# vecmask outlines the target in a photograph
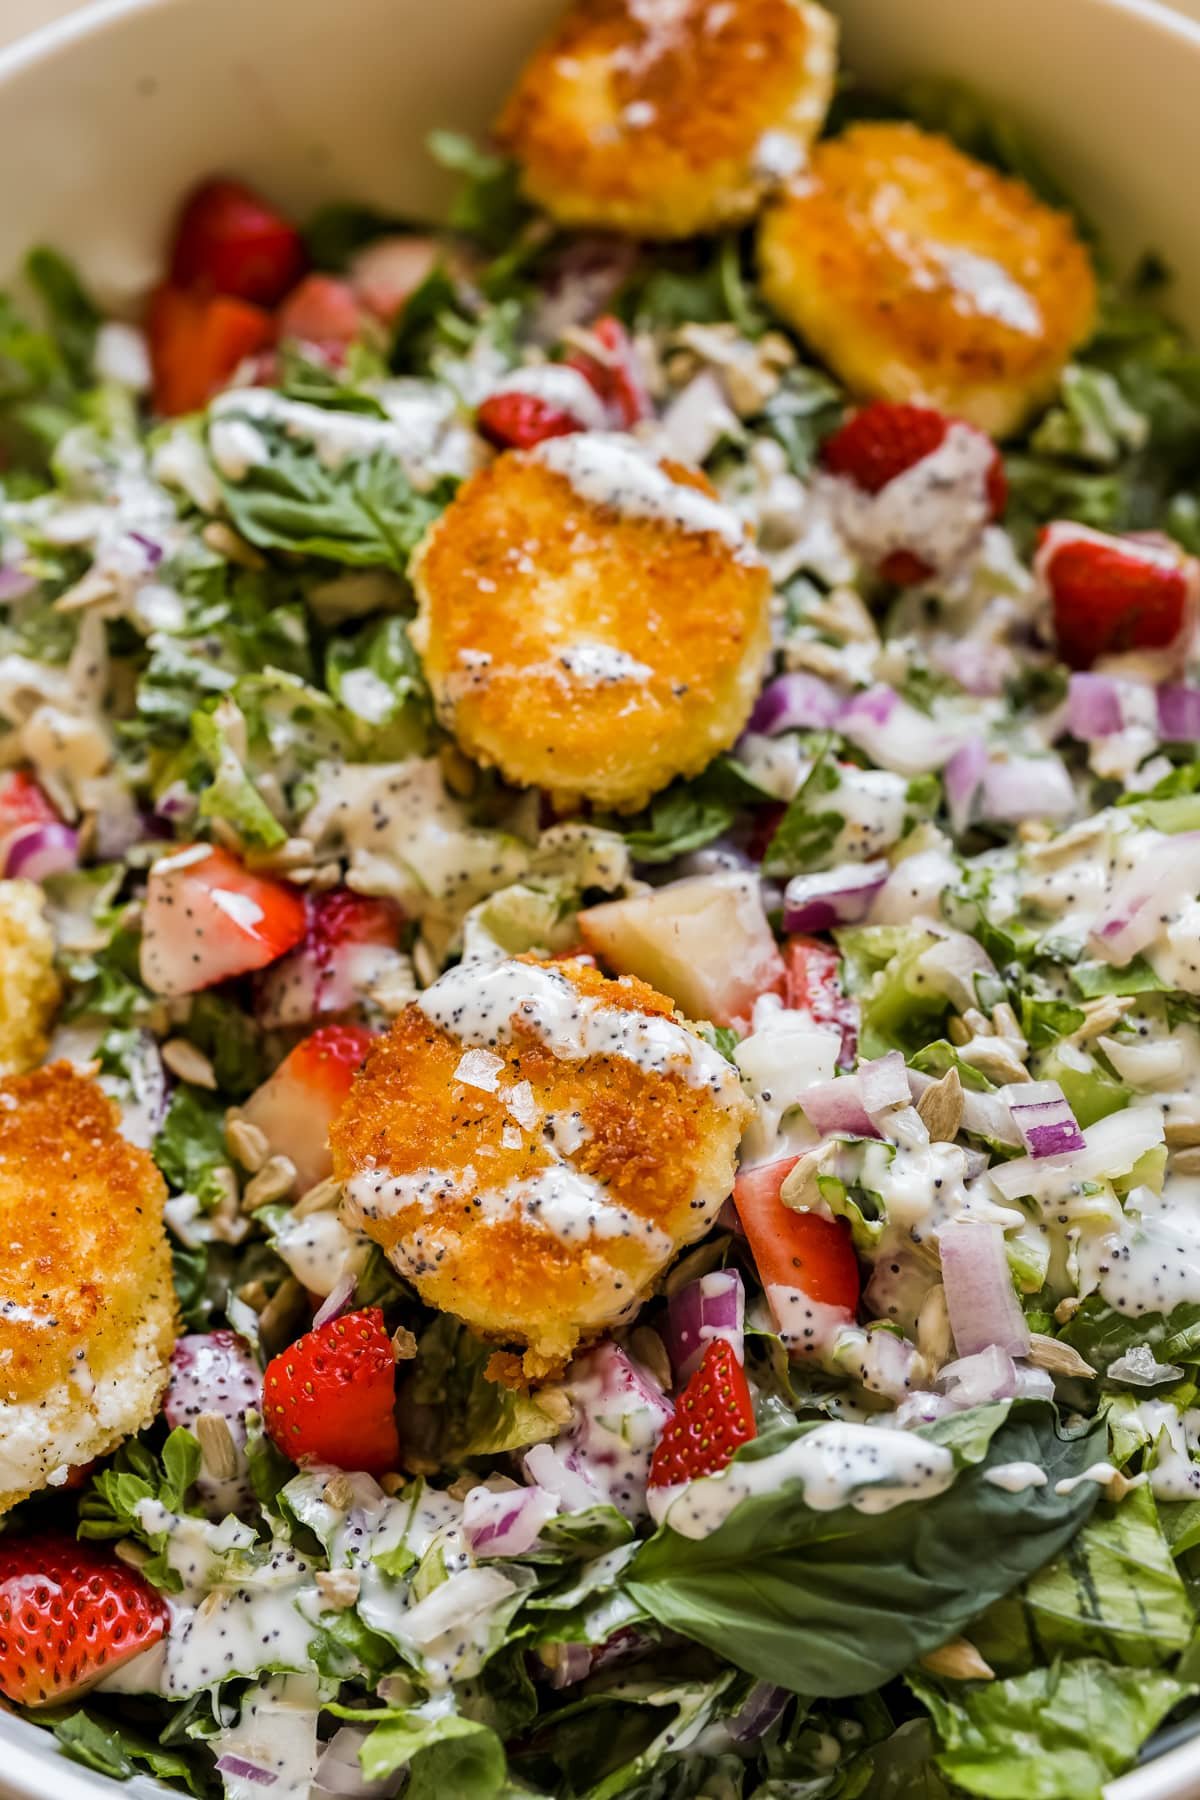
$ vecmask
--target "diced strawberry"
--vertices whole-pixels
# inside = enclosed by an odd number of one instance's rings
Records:
[[[362,896],[342,887],[307,897],[307,929],[301,946],[268,971],[260,984],[257,1011],[261,1023],[269,1028],[308,1024],[313,1019],[343,1013],[361,1004],[372,984],[401,960],[397,946],[404,923],[404,914],[393,900]]]
[[[163,417],[177,416],[203,407],[214,392],[227,382],[242,361],[273,344],[275,326],[270,314],[247,301],[220,295],[206,296],[163,285],[151,298],[147,327],[154,379],[153,396],[155,410]]]
[[[371,1308],[344,1315],[306,1334],[268,1363],[264,1379],[264,1424],[272,1440],[292,1461],[313,1460],[378,1475],[395,1468],[400,1454],[395,1415],[395,1358],[380,1308]]]
[[[329,1127],[348,1097],[355,1074],[365,1057],[374,1035],[364,1027],[351,1025],[324,1025],[296,1046],[273,1073],[247,1100],[242,1112],[245,1120],[263,1131],[273,1152],[284,1154],[296,1165],[298,1187],[302,1192],[328,1177],[333,1172],[328,1142]]]
[[[667,1424],[654,1451],[649,1478],[650,1488],[669,1487],[718,1472],[728,1464],[737,1449],[757,1436],[753,1406],[745,1374],[731,1345],[722,1338],[709,1342],[701,1362],[677,1402],[672,1419]]]
[[[140,1574],[88,1542],[80,1542],[62,1533],[48,1531],[29,1536],[13,1535],[0,1539],[0,1691],[13,1704],[29,1707],[67,1704],[165,1635],[170,1612],[161,1596]]]
[[[822,462],[830,472],[852,482],[862,492],[874,495],[940,448],[951,426],[964,423],[927,406],[876,400],[852,415],[822,446]],[[911,585],[927,579],[934,570],[916,553],[902,549],[891,552],[880,565],[879,574],[896,585]],[[994,448],[985,486],[992,518],[1001,517],[1007,503],[1007,483],[1002,457]]]
[[[651,416],[652,407],[638,364],[634,347],[623,324],[614,315],[603,315],[591,325],[590,330],[605,354],[601,358],[576,349],[567,359],[569,364],[584,374],[611,412],[615,423],[626,429]]]
[[[281,342],[290,339],[341,351],[362,336],[363,316],[353,290],[348,282],[327,274],[310,273],[285,297],[276,315],[277,334]]]
[[[59,821],[59,814],[36,780],[28,771],[18,768],[6,771],[0,779],[0,871],[4,868],[9,847],[17,834]]]
[[[490,395],[481,402],[476,415],[477,430],[490,442],[501,448],[529,449],[549,438],[576,433],[584,428],[580,421],[567,411],[534,395],[511,391]]]
[[[1117,537],[1065,521],[1057,521],[1042,529],[1034,570],[1051,600],[1059,654],[1072,668],[1087,669],[1100,657],[1135,650],[1164,650],[1175,644],[1194,625],[1199,565],[1168,538],[1156,535]]]
[[[788,1208],[779,1197],[782,1183],[799,1158],[789,1157],[740,1171],[735,1179],[734,1202],[770,1304],[772,1288],[799,1293],[818,1305],[844,1313],[846,1324],[853,1323],[860,1291],[859,1269],[845,1222]],[[792,1320],[777,1318],[777,1322],[792,1329]],[[804,1354],[804,1344],[794,1343],[794,1352]]]
[[[187,199],[177,225],[170,263],[170,278],[174,286],[234,297],[269,308],[279,302],[302,274],[306,259],[302,238],[296,228],[246,185],[225,178],[202,183]]]
[[[387,325],[393,322],[409,297],[427,278],[437,263],[441,252],[436,240],[428,237],[396,235],[374,240],[355,255],[348,271],[349,282],[358,299],[367,310]]]
[[[284,882],[251,873],[225,848],[199,843],[182,848],[161,859],[150,869],[144,906],[140,960],[142,979],[153,992],[168,997],[182,996],[262,968],[293,948],[304,935],[306,916],[303,895]]]
[[[784,945],[785,979],[785,1002],[789,1009],[808,1012],[816,1024],[833,1026],[841,1030],[842,1040],[839,1062],[844,1065],[853,1064],[857,1043],[859,1016],[857,1002],[845,993],[841,978],[841,960],[834,946],[808,936],[792,935]]]

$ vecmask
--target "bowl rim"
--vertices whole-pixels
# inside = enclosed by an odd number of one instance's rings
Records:
[[[32,1720],[22,1719],[0,1701],[0,1794],[15,1800],[43,1800],[47,1773],[55,1770],[55,1800],[96,1800],[102,1776],[66,1757],[46,1731]],[[11,80],[50,62],[56,55],[137,15],[166,11],[190,0],[85,0],[72,11],[32,29],[0,48],[0,94]],[[1200,1795],[1200,1728],[1193,1737],[1170,1745],[1105,1787],[1105,1800],[1182,1800],[1185,1795]],[[1200,55],[1200,12],[1188,15],[1175,9],[1170,0],[1082,0],[1085,5],[1130,19],[1131,26],[1174,40]],[[151,1778],[140,1776],[127,1783],[109,1783],[114,1798],[121,1791],[140,1797],[171,1793]],[[838,0],[824,0],[836,13]]]

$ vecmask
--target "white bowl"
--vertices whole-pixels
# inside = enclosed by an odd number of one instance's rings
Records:
[[[166,223],[183,188],[212,170],[237,171],[296,209],[344,196],[409,214],[435,214],[446,192],[421,147],[431,127],[482,130],[556,0],[188,0],[100,0],[0,54],[0,131],[8,173],[0,222],[0,273],[14,270],[32,241],[51,242],[75,254],[103,300],[130,305],[157,273]],[[1149,247],[1164,254],[1177,272],[1174,310],[1200,334],[1200,243],[1190,171],[1200,148],[1200,0],[1181,0],[1190,18],[1154,0],[832,0],[844,23],[845,61],[869,82],[887,86],[918,74],[950,75],[995,101],[1032,132],[1050,166],[1102,226],[1113,250],[1127,262]],[[115,1800],[122,1789],[60,1758],[46,1733],[0,1714],[0,1792],[16,1800]],[[1199,1743],[1180,1747],[1112,1786],[1109,1800],[1185,1800],[1200,1795]],[[138,1780],[122,1790],[129,1796],[163,1795],[159,1784]],[[62,12],[63,0],[41,0],[44,9]]]

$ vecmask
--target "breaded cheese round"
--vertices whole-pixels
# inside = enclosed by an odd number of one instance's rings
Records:
[[[530,452],[507,452],[467,482],[421,543],[410,569],[420,608],[412,633],[442,722],[471,757],[500,770],[509,781],[620,809],[634,809],[676,776],[694,774],[737,738],[751,710],[769,647],[770,577],[745,537],[742,524],[698,472],[655,461],[636,441],[618,434],[582,433],[549,440]]]
[[[837,27],[827,11],[801,0],[577,0],[526,65],[497,123],[497,139],[521,164],[524,192],[561,224],[611,229],[647,237],[679,238],[742,222],[752,216],[769,184],[796,171],[823,122],[832,96],[836,71]]]
[[[1069,216],[1046,205],[1021,181],[1004,176],[958,150],[949,140],[905,123],[864,123],[816,146],[809,168],[762,216],[759,239],[760,275],[767,300],[857,394],[940,406],[995,437],[1007,436],[1053,395],[1063,365],[1093,327],[1097,289],[1092,264]]]
[[[37,1065],[46,1052],[47,1038],[60,998],[60,986],[54,970],[54,942],[41,889],[28,880],[0,880],[0,1076],[22,1072]]]
[[[116,1107],[95,1083],[63,1062],[0,1082],[0,1240],[5,1248],[0,1274],[0,1512],[115,1446],[154,1418],[167,1378],[178,1322],[170,1254],[163,1223],[164,1182],[151,1157],[121,1135]]]
[[[750,1113],[734,1067],[676,1016],[671,1002],[637,979],[610,980],[583,962],[544,964],[517,958],[494,965],[464,964],[448,972],[410,1004],[372,1051],[331,1134],[335,1174],[344,1185],[343,1214],[380,1244],[396,1268],[431,1305],[454,1314],[488,1337],[527,1344],[544,1366],[566,1357],[579,1339],[629,1318],[674,1252],[705,1233],[732,1187],[736,1147]]]

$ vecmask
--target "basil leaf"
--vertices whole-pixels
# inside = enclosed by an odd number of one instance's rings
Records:
[[[369,457],[349,460],[336,469],[327,468],[315,454],[282,439],[272,447],[271,459],[255,466],[239,481],[222,481],[223,498],[235,529],[259,548],[316,556],[351,566],[387,567],[403,575],[414,547],[449,497],[447,482],[439,483],[438,496],[417,494],[395,458],[379,450]]]
[[[1076,1533],[1099,1497],[1091,1482],[1061,1496],[1054,1489],[1063,1477],[1078,1475],[1103,1453],[1107,1435],[1102,1421],[1075,1435],[1061,1434],[1051,1407],[1018,1404],[995,1433],[983,1462],[960,1472],[951,1488],[935,1498],[903,1504],[879,1515],[848,1506],[821,1512],[807,1506],[795,1487],[749,1497],[708,1537],[691,1541],[663,1526],[638,1555],[624,1585],[652,1617],[763,1678],[816,1697],[864,1693],[901,1672],[1056,1555]],[[1031,1460],[1047,1471],[1047,1485],[1011,1494],[984,1479],[989,1466]]]

